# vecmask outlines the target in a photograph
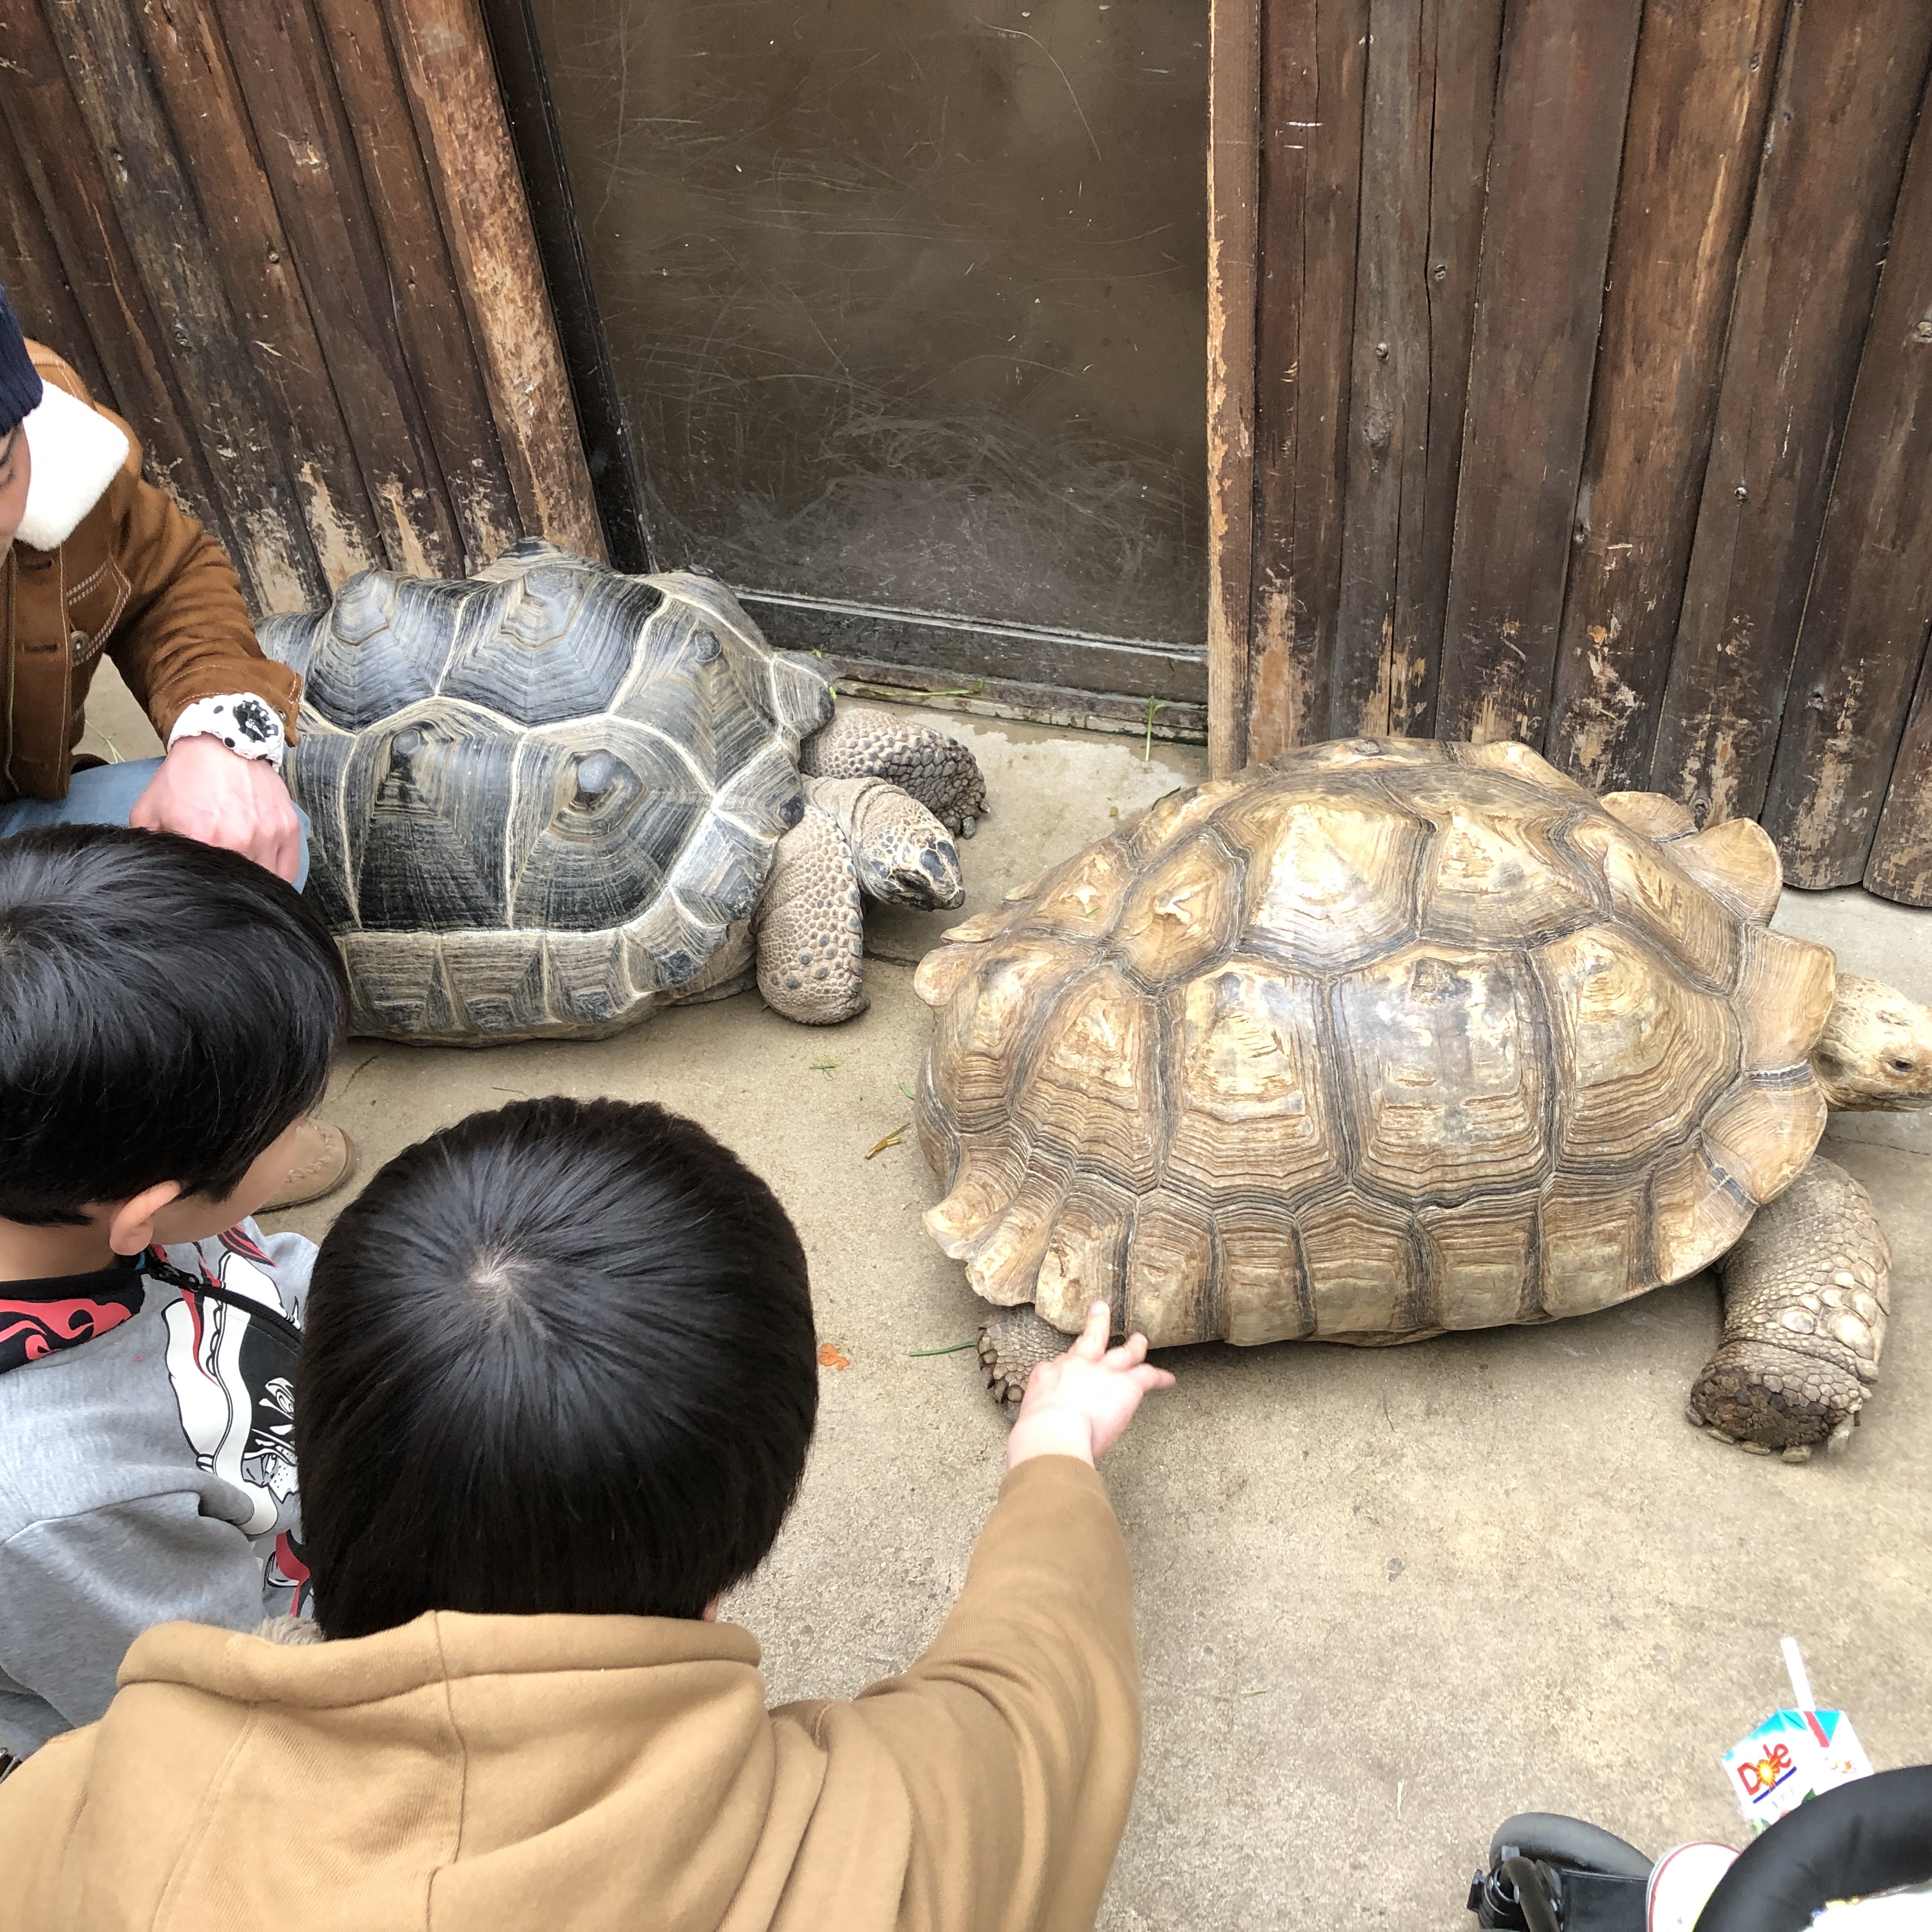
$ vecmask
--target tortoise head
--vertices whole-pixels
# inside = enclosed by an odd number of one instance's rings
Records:
[[[964,896],[960,861],[954,842],[943,824],[916,800],[896,788],[879,784],[859,820],[852,850],[862,889],[870,898],[919,910],[957,908]]]
[[[1932,1106],[1932,1010],[1883,982],[1862,976],[1840,974],[1836,979],[1833,1004],[1810,1059],[1828,1106],[1839,1109],[1898,1111]]]
[[[838,823],[850,845],[861,890],[871,898],[920,910],[958,907],[964,899],[958,852],[945,825],[908,793],[880,778],[806,778],[807,795]]]

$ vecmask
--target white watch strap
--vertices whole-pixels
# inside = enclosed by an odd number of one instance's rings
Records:
[[[194,700],[182,711],[169,735],[169,748],[185,737],[212,735],[240,757],[268,762],[278,774],[281,770],[286,746],[286,734],[280,718],[266,700],[250,692],[214,696]]]

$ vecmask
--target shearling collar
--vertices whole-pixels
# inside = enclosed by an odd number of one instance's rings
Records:
[[[26,512],[16,533],[19,542],[38,550],[58,550],[101,498],[128,458],[130,445],[123,431],[94,410],[49,380],[44,387],[42,402],[22,422],[31,455],[32,470]]]

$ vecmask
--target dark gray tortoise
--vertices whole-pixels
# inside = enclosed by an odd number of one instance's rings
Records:
[[[864,1010],[861,895],[926,909],[958,905],[963,896],[955,836],[969,836],[986,802],[972,755],[952,738],[887,713],[841,705],[810,662],[773,652],[724,586],[697,573],[630,577],[530,540],[469,580],[435,581],[369,571],[349,580],[327,609],[266,620],[262,647],[304,677],[298,742],[288,762],[291,791],[311,820],[311,892],[340,941],[351,982],[352,1030],[376,1036],[456,1043],[607,1035],[674,1001],[722,997],[756,981],[773,1008],[802,1023],[831,1024]]]

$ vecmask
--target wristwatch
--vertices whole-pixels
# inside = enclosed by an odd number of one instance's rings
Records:
[[[242,758],[266,761],[280,774],[287,745],[281,718],[263,699],[250,692],[201,698],[185,707],[172,727],[167,741],[170,750],[182,739],[206,734],[216,738],[227,748]]]

